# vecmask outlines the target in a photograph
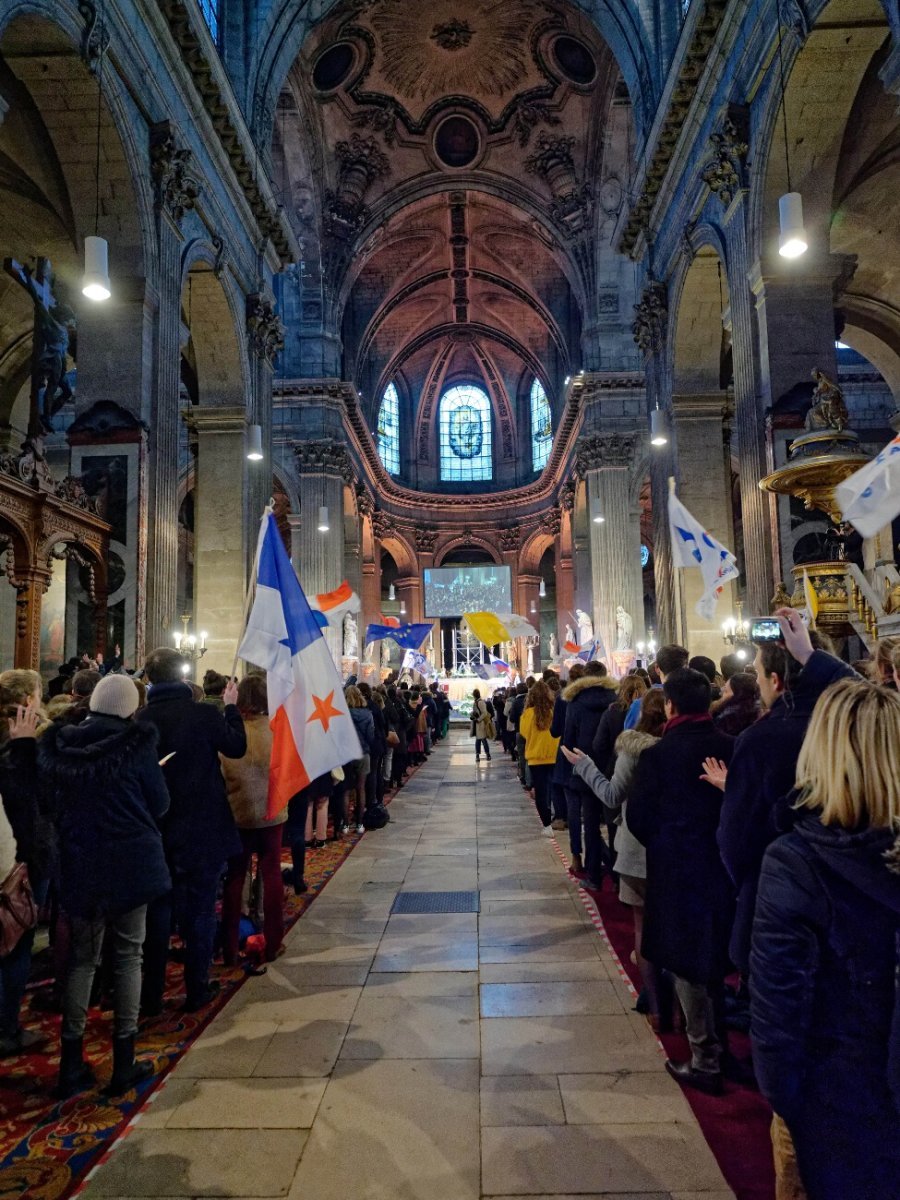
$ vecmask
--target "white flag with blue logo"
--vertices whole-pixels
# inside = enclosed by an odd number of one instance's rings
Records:
[[[714,619],[716,606],[724,584],[739,576],[734,555],[708,533],[698,521],[691,515],[672,490],[669,496],[669,516],[673,563],[677,567],[700,568],[704,584],[704,592],[695,607],[696,613],[709,622]]]
[[[879,454],[873,461],[868,463],[835,488],[835,494],[845,519],[851,523],[863,537],[872,537],[900,514],[900,435],[897,435]]]

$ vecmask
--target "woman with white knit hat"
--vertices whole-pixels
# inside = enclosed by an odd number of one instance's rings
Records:
[[[49,727],[38,745],[38,764],[43,786],[50,792],[57,814],[60,842],[60,899],[72,922],[72,964],[65,990],[58,1097],[67,1097],[93,1084],[93,1073],[83,1057],[83,1038],[92,984],[106,935],[113,939],[115,984],[113,1076],[106,1091],[120,1095],[152,1075],[152,1064],[135,1062],[134,1051],[139,1009],[142,945],[144,941],[147,903],[171,888],[158,823],[169,807],[169,797],[157,753],[156,728],[131,721],[140,701],[137,687],[127,675],[107,675],[90,695],[90,714],[80,725]]]

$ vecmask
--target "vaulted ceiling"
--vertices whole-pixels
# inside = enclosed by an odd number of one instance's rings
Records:
[[[573,5],[543,0],[446,0],[413,6],[406,0],[346,0],[312,31],[288,79],[276,122],[276,150],[308,269],[326,281],[333,318],[342,340],[345,376],[356,381],[375,420],[380,394],[392,379],[409,399],[417,434],[433,420],[432,405],[445,384],[463,379],[482,384],[491,396],[498,422],[511,421],[510,456],[516,458],[516,414],[534,376],[558,403],[564,378],[579,366],[581,332],[596,283],[597,230],[615,221],[623,200],[623,180],[605,171],[610,108],[627,103],[613,56],[593,25]]]

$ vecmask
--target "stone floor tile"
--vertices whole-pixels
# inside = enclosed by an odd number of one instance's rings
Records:
[[[526,1125],[527,1126],[560,1125],[565,1123],[565,1116],[556,1075],[540,1076],[536,1075],[522,1076],[504,1076],[484,1077],[481,1081],[481,1127]]]
[[[421,972],[381,974],[374,972],[369,974],[362,998],[371,997],[382,998],[405,997],[477,996],[478,991],[478,975],[474,972]]]
[[[327,1088],[308,1145],[290,1192],[291,1200],[350,1200],[364,1195],[369,1200],[479,1200],[478,1062],[392,1060],[381,1062],[340,1062]]]
[[[376,998],[367,994],[359,1002],[341,1052],[341,1061],[348,1059],[427,1059],[479,1058],[479,1036],[478,1003],[475,996],[396,998]]]
[[[249,1019],[229,1026],[220,1020],[214,1021],[195,1043],[177,1066],[177,1077],[224,1078],[250,1077],[278,1029],[277,1023],[270,1020]]]
[[[143,1129],[139,1126],[119,1144],[107,1163],[90,1181],[81,1195],[89,1200],[93,1197],[270,1197],[287,1195],[309,1134],[296,1130],[197,1130]]]
[[[312,1124],[326,1086],[326,1079],[303,1080],[260,1078],[238,1079],[175,1079],[163,1087],[148,1109],[155,1127],[172,1129],[309,1129]],[[141,1121],[141,1128],[148,1128],[148,1122]]]
[[[651,1040],[638,1039],[626,1017],[622,1016],[561,1016],[542,1018],[514,1018],[481,1020],[483,1075],[606,1073],[619,1071],[660,1070],[661,1056]]]
[[[568,1124],[615,1124],[664,1123],[670,1121],[681,1121],[693,1124],[693,1114],[681,1088],[664,1073],[643,1071],[635,1073],[559,1075],[559,1084]]]
[[[612,982],[608,980],[595,980],[586,982],[564,981],[524,983],[482,984],[480,991],[481,1015],[486,1018],[525,1017],[563,1015],[620,1014],[623,1010],[622,1003]]]
[[[289,1030],[279,1029],[271,1038],[265,1051],[256,1064],[252,1072],[255,1077],[288,1078],[322,1077],[329,1074],[338,1058],[349,1024],[348,1020],[311,1020]]]
[[[576,960],[591,960],[599,958],[598,939],[580,935],[567,938],[548,936],[536,937],[527,942],[518,944],[479,944],[479,962],[489,964],[569,961]]]
[[[485,1128],[482,1132],[482,1189],[485,1196],[551,1193],[562,1184],[574,1193],[667,1193],[679,1188],[722,1189],[723,1179],[710,1153],[698,1153],[705,1144],[699,1134],[685,1137],[684,1126],[675,1123],[662,1125],[599,1125]]]
[[[350,1019],[361,994],[361,987],[310,986],[305,979],[305,967],[286,964],[283,968],[280,961],[269,965],[265,976],[249,980],[228,1007],[226,1015],[229,1020],[243,1013],[251,1013],[257,1019],[277,1022],[281,1032],[300,1027],[312,1020],[335,1020]]]
[[[593,980],[609,982],[609,977],[603,962],[593,955],[590,959],[551,962],[497,963],[482,962],[479,969],[479,976],[483,984],[559,982]]]

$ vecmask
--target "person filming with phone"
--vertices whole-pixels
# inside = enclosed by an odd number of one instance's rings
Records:
[[[721,765],[707,761],[704,779],[725,789],[718,838],[722,859],[737,891],[737,909],[730,947],[731,959],[745,976],[749,970],[750,944],[758,881],[766,848],[781,832],[778,821],[779,804],[792,792],[801,746],[817,700],[830,685],[841,679],[858,677],[851,667],[833,654],[830,639],[815,631],[809,631],[797,610],[782,608],[772,617],[751,622],[751,640],[756,648],[755,664],[764,716],[738,736],[727,776]]]

